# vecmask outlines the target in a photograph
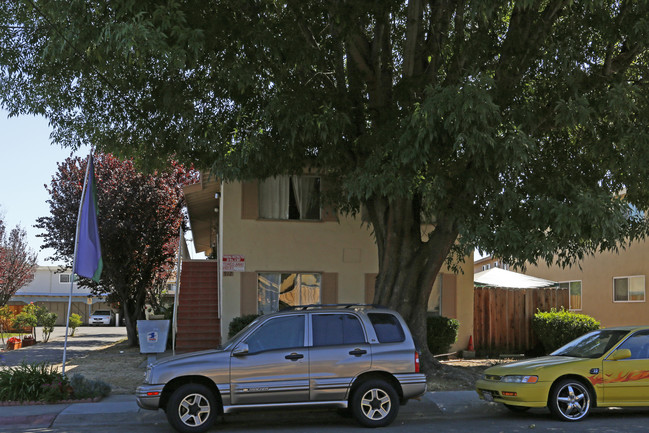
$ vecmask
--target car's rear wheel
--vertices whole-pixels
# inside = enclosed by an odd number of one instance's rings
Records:
[[[549,407],[554,416],[563,421],[578,421],[586,417],[590,411],[592,398],[588,387],[580,381],[572,379],[567,379],[559,382],[552,388],[549,400]]]
[[[399,408],[399,399],[397,394],[393,387],[383,380],[378,379],[376,380],[370,380],[360,385],[354,392],[351,400],[352,412],[357,421],[361,424],[367,427],[381,427],[389,425],[396,418]]]
[[[213,424],[219,411],[216,398],[210,389],[203,385],[190,383],[183,385],[173,392],[166,407],[166,412],[169,423],[178,431],[182,433],[199,433],[207,431]]]

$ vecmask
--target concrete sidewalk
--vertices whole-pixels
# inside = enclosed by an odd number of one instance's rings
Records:
[[[83,403],[21,406],[0,406],[0,431],[11,430],[42,428],[88,427],[95,426],[167,424],[166,415],[162,410],[156,411],[143,410],[138,407],[134,395],[113,395],[95,403]],[[447,391],[445,392],[428,392],[419,400],[414,400],[401,407],[399,417],[416,419],[460,416],[469,412],[473,415],[492,413],[502,410],[498,404],[481,401],[474,391]],[[274,411],[274,413],[262,412],[245,412],[245,415],[234,414],[225,416],[233,422],[248,422],[259,416],[266,420],[274,416],[283,417],[286,411]]]

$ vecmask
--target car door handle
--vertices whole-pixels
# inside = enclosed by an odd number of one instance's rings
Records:
[[[358,357],[367,353],[367,351],[363,349],[358,348],[349,352],[349,354]]]
[[[296,353],[292,353],[290,354],[285,356],[285,359],[290,359],[288,360],[296,361],[305,357],[304,356],[303,354]]]

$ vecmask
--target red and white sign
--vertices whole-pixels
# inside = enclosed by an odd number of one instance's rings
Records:
[[[224,272],[245,272],[245,257],[242,255],[223,255],[222,268]]]

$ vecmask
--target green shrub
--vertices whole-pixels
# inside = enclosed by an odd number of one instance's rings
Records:
[[[53,365],[44,363],[28,364],[23,362],[20,365],[8,368],[0,371],[0,401],[45,401],[49,402],[68,398],[71,394],[71,389],[67,381],[58,371]]]
[[[437,354],[448,353],[452,344],[453,344],[457,341],[457,337],[459,325],[459,321],[455,319],[451,319],[443,316],[429,315],[427,318],[427,341],[429,349],[433,354]]]
[[[24,362],[17,366],[8,368],[0,371],[0,401],[40,401],[50,403],[70,399],[81,399],[99,397],[104,397],[110,394],[111,386],[101,381],[86,380],[83,376],[76,374],[70,380],[62,375],[54,365],[43,363],[28,364]]]
[[[586,333],[600,328],[600,322],[589,316],[568,311],[562,308],[559,312],[553,308],[548,312],[537,311],[533,318],[532,324],[532,328],[535,334],[541,343],[545,352],[549,353]]]
[[[232,338],[234,336],[246,326],[261,315],[255,314],[251,314],[247,315],[236,317],[231,321],[229,325],[229,329],[228,338]]]
[[[102,381],[96,380],[90,380],[85,378],[79,374],[74,374],[70,380],[70,385],[73,390],[73,396],[77,399],[82,399],[100,397],[105,397],[109,395],[111,391],[111,386]]]
[[[82,323],[81,316],[78,314],[74,313],[70,315],[68,325],[71,330],[70,332],[70,336],[74,336],[75,331],[77,327],[79,327]]]
[[[41,317],[42,335],[44,343],[48,341],[56,323],[57,318],[57,314],[50,312]]]
[[[33,332],[33,328],[37,326],[37,317],[33,314],[27,311],[22,311],[13,318],[12,326],[22,334],[24,333],[24,331],[29,329],[31,334]]]

